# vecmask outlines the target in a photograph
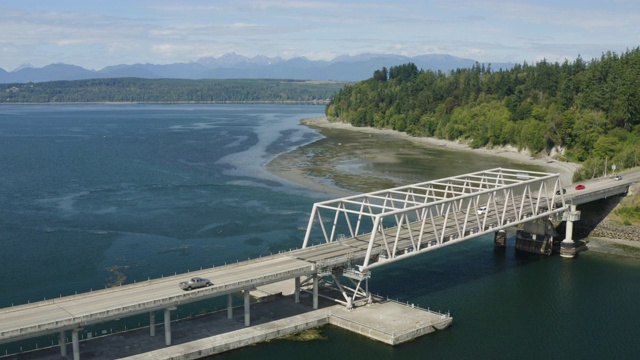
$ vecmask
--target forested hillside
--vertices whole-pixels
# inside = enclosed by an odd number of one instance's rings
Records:
[[[345,83],[331,82],[314,82],[286,80],[262,80],[258,79],[214,80],[147,79],[135,78],[118,78],[114,79],[103,79],[68,81],[57,81],[33,83],[0,84],[0,103],[77,103],[118,102],[163,103],[195,102],[199,103],[242,102],[322,102],[332,98]]]
[[[371,79],[343,87],[327,107],[325,112],[329,118],[361,126],[396,129],[414,135],[466,141],[473,147],[488,147],[510,145],[536,153],[548,153],[559,150],[567,160],[583,163],[582,178],[602,174],[605,164],[616,164],[618,169],[631,167],[640,163],[640,49],[636,48],[620,55],[609,52],[596,59],[587,62],[579,57],[574,62],[552,63],[543,60],[534,65],[522,64],[508,70],[495,70],[479,65],[446,73],[420,70],[412,63],[375,71]]]

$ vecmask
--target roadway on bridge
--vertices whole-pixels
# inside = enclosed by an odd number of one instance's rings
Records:
[[[366,234],[358,237],[296,250],[267,257],[204,270],[96,291],[23,305],[0,309],[0,342],[13,341],[96,323],[127,316],[159,310],[189,302],[237,292],[266,284],[315,273],[315,262],[324,262],[333,266],[364,259],[370,236]],[[194,276],[207,277],[215,284],[211,287],[187,292],[180,289],[178,283]],[[405,229],[399,232],[403,249],[411,246],[409,231]],[[373,247],[372,256],[376,256],[387,248],[380,239]],[[394,237],[397,231],[394,227],[384,230],[387,237]],[[425,238],[425,247],[436,241],[435,236]],[[449,228],[446,233],[453,233],[455,229]]]
[[[615,187],[627,187],[634,183],[640,182],[640,170],[634,171],[622,174],[622,180],[615,180],[613,176],[596,178],[591,180],[578,182],[565,187],[567,191],[565,198],[568,202],[578,204],[588,201],[590,201],[590,195],[608,190]],[[575,187],[579,184],[583,184],[586,188],[582,190],[576,190]]]
[[[365,234],[341,241],[313,246],[267,257],[219,267],[97,291],[1,309],[0,310],[0,342],[7,342],[46,334],[142,313],[164,309],[194,301],[238,292],[271,283],[301,276],[309,276],[316,273],[316,262],[337,265],[364,258],[369,242],[369,235]],[[622,181],[615,181],[607,178],[585,182],[586,190],[574,190],[572,185],[565,196],[570,199],[574,196],[604,189],[608,187],[626,185],[640,180],[640,171],[623,175]],[[207,277],[215,283],[212,287],[186,292],[179,288],[178,283],[194,276]],[[407,250],[415,241],[407,229],[400,229],[398,250]],[[384,251],[389,251],[388,245],[378,240],[373,246],[371,255],[376,256]],[[427,235],[422,243],[428,247],[438,240],[435,235]],[[456,233],[457,229],[448,225],[444,234],[448,241],[450,235]],[[488,214],[486,225],[497,222],[497,214]],[[387,236],[397,236],[397,228],[385,229]],[[465,213],[459,212],[459,216],[463,217]],[[515,219],[520,222],[528,219]],[[481,232],[488,229],[476,229]]]
[[[219,267],[97,291],[8,308],[0,309],[0,342],[10,341],[101,322],[126,316],[158,310],[192,301],[233,293],[274,282],[315,273],[315,263],[320,261],[333,266],[346,264],[347,262],[362,260],[365,256],[369,241],[369,233],[357,237],[296,250],[290,252]],[[212,287],[186,292],[179,288],[178,283],[194,276],[207,277],[214,283]],[[402,250],[411,246],[412,242],[408,229],[400,231],[400,245]],[[371,255],[375,256],[388,249],[381,239],[374,244]],[[424,247],[435,244],[437,239],[432,235],[424,238]],[[397,228],[384,229],[387,237],[396,237]],[[446,230],[446,236],[456,231],[451,227]],[[495,214],[490,214],[488,218],[490,223]],[[465,215],[460,211],[459,216]],[[435,220],[441,223],[442,219]]]
[[[312,264],[282,254],[265,258],[168,277],[86,293],[1,309],[0,314],[0,342],[11,341],[100,322],[125,316],[157,310],[201,299],[232,293],[281,280],[283,276],[299,276],[313,273]],[[179,288],[179,282],[194,276],[206,277],[215,282],[213,286],[199,290],[185,291]]]

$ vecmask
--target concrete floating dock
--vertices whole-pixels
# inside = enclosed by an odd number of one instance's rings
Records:
[[[196,359],[217,354],[250,345],[301,332],[307,329],[322,326],[330,322],[323,310],[317,310],[307,314],[295,316],[280,320],[273,321],[265,324],[252,326],[239,330],[224,334],[218,335],[203,339],[167,347],[153,351],[127,357],[122,359],[151,359],[155,360],[160,359]]]
[[[197,359],[293,334],[330,324],[390,345],[397,345],[450,326],[453,320],[449,315],[431,311],[381,298],[375,298],[373,304],[356,308],[355,310],[347,310],[343,305],[335,304],[328,300],[324,300],[324,304],[319,310],[308,310],[302,313],[198,340],[166,347],[153,351],[130,356],[122,359],[131,360],[163,359],[180,360]],[[265,307],[275,307],[296,305],[290,295],[291,291],[287,284],[279,283],[253,291],[252,296]],[[309,301],[310,296],[302,293],[302,302]]]
[[[319,309],[311,309],[312,295],[302,292],[299,303],[295,303],[293,296],[289,294],[288,285],[273,284],[252,292],[255,302],[251,306],[251,326],[244,327],[244,315],[240,308],[235,309],[232,320],[228,318],[226,310],[172,322],[173,340],[174,345],[165,346],[162,336],[149,336],[149,327],[80,341],[81,358],[102,359],[167,359],[178,360],[197,359],[255,344],[330,324],[390,345],[397,345],[450,326],[453,319],[448,315],[376,297],[372,304],[349,310],[331,300],[320,298]],[[25,360],[38,359],[48,360],[61,359],[58,346],[0,358]]]
[[[343,307],[336,305],[329,318],[329,323],[390,345],[397,345],[427,334],[449,327],[453,320],[449,315],[409,306],[389,300],[358,308],[353,311],[348,311]]]
[[[159,359],[185,360],[205,357],[246,346],[301,332],[305,330],[331,324],[345,329],[391,345],[396,345],[436,331],[447,328],[452,322],[452,318],[447,315],[409,306],[392,301],[385,301],[349,311],[339,304],[324,309],[311,311],[303,314],[211,337],[124,358],[128,360]]]

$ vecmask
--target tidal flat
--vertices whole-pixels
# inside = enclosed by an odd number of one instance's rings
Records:
[[[563,184],[569,185],[577,164],[557,161],[544,157],[532,157],[527,153],[505,148],[483,149],[472,149],[462,143],[430,138],[418,138],[390,130],[354,127],[349,124],[330,122],[325,118],[302,119],[302,123],[318,131],[323,135],[322,139],[279,156],[268,164],[268,170],[278,176],[312,189],[325,192],[334,197],[346,196],[358,193],[369,192],[497,167],[503,167],[534,171],[559,173]],[[640,258],[640,241],[626,241],[614,238],[586,237],[593,251]]]

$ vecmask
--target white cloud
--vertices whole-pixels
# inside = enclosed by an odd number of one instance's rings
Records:
[[[82,0],[70,0],[58,3],[25,0],[0,7],[0,68],[11,69],[27,62],[40,66],[55,62],[66,62],[96,69],[113,64],[138,62],[167,63],[195,60],[203,56],[220,56],[229,51],[248,56],[262,55],[288,57],[303,56],[312,59],[328,59],[343,54],[356,55],[360,53],[397,53],[411,56],[430,53],[445,53],[489,62],[524,61],[532,62],[542,58],[553,61],[580,55],[584,58],[595,57],[609,50],[618,52],[637,47],[640,36],[640,5],[630,0],[613,0],[613,4],[598,1],[504,0],[414,0],[378,1],[348,0],[344,1],[240,0],[231,2],[194,0],[186,2],[142,0],[123,6],[122,0],[115,0],[90,6]]]

